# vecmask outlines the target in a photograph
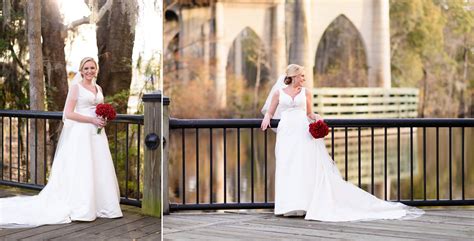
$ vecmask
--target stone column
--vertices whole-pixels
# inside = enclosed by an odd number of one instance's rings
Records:
[[[293,14],[292,24],[290,27],[290,44],[289,63],[301,65],[305,67],[305,71],[306,87],[312,89],[313,85],[313,64],[311,53],[311,49],[309,44],[310,36],[309,26],[311,26],[309,17],[306,12],[310,7],[310,2],[307,0],[295,0],[293,8],[294,8]]]
[[[270,58],[271,64],[271,76],[272,80],[276,81],[279,76],[284,73],[285,68],[287,64],[286,57],[285,32],[285,1],[280,1],[274,6],[273,11],[272,28],[271,35],[271,54]]]
[[[378,87],[391,88],[391,80],[390,57],[390,35],[389,12],[389,0],[373,0],[373,18],[372,41],[372,51],[370,52],[371,64],[368,71],[368,75],[369,87]]]
[[[224,20],[223,7],[224,7],[222,2],[216,2],[214,6],[215,14],[215,55],[216,59],[215,74],[215,83],[216,105],[220,108],[226,108],[226,63],[227,61],[226,56],[226,51],[227,51],[224,40],[224,29],[225,25]]]

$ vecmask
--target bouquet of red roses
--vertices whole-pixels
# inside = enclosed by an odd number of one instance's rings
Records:
[[[106,122],[109,121],[114,120],[116,117],[116,112],[112,105],[104,103],[101,103],[96,106],[96,112],[95,110],[96,115],[103,118]],[[102,129],[103,128],[98,128],[97,133],[98,134],[100,134]]]
[[[311,134],[315,139],[322,138],[328,135],[329,131],[329,129],[326,123],[322,120],[319,120],[315,122],[309,124],[309,131]]]

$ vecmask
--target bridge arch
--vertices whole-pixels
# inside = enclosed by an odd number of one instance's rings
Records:
[[[366,46],[359,31],[350,20],[344,14],[340,14],[328,25],[320,39],[316,50],[315,59],[315,63],[313,71],[314,77],[314,86],[321,87],[364,87],[368,86],[367,66],[367,55]]]

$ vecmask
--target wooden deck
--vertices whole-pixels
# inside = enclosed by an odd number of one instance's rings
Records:
[[[426,209],[426,214],[418,219],[398,221],[390,220],[363,222],[343,222],[333,223],[329,222],[307,221],[300,217],[292,218],[274,216],[271,212],[257,212],[253,211],[237,212],[179,212],[164,216],[164,223],[163,230],[164,240],[172,240],[176,239],[185,240],[191,239],[206,240],[317,240],[325,239],[376,240],[415,240],[419,239],[430,240],[473,240],[474,234],[474,207],[467,208],[448,207],[440,209]]]
[[[300,217],[292,218],[274,216],[269,210],[259,211],[251,210],[245,211],[191,212],[176,212],[164,217],[163,235],[165,240],[186,240],[190,239],[207,240],[297,240],[343,239],[374,240],[415,240],[419,239],[430,240],[473,240],[474,234],[474,207],[445,207],[425,209],[426,214],[417,219],[400,221],[390,220],[363,222],[342,222],[338,223],[307,221]],[[123,205],[124,217],[119,219],[98,219],[92,222],[77,222],[61,225],[50,225],[27,229],[0,229],[0,241],[5,240],[161,240],[161,230],[160,219],[145,216],[140,213],[140,209]],[[20,189],[2,188],[0,185],[0,197],[9,196],[13,193],[34,194]]]
[[[0,241],[7,240],[98,240],[161,240],[161,219],[142,215],[139,208],[123,205],[121,205],[124,217],[116,219],[105,219],[99,218],[92,222],[73,222],[69,224],[55,225],[48,225],[35,228],[21,229],[0,229]],[[0,197],[10,196],[14,193],[20,193],[24,195],[34,194],[34,192],[11,188],[0,187]]]

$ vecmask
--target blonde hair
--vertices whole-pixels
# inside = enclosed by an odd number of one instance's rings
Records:
[[[291,84],[293,80],[293,77],[304,73],[304,67],[301,66],[296,64],[291,64],[287,66],[286,71],[286,77],[284,81],[285,84]]]
[[[83,71],[81,70],[83,69],[85,64],[88,62],[93,62],[95,65],[97,73],[96,71],[97,74],[98,72],[98,65],[94,58],[90,57],[86,57],[82,59],[79,66],[79,71]],[[81,72],[81,75],[83,78],[82,74]]]

